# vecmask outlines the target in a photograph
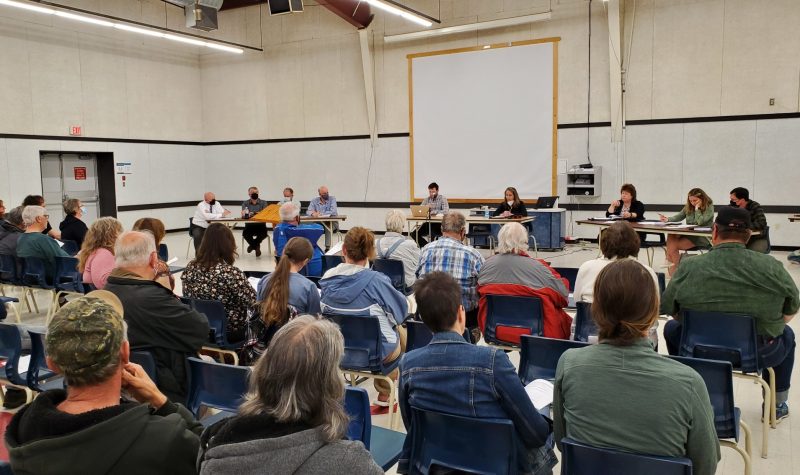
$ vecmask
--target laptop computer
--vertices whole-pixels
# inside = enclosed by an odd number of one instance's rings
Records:
[[[428,218],[430,215],[430,205],[411,205],[410,208],[412,216],[417,217],[424,218]]]
[[[538,209],[550,209],[554,208],[559,196],[544,196],[538,198],[535,208]]]

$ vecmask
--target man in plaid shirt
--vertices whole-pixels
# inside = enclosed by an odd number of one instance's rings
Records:
[[[421,252],[420,263],[416,273],[419,278],[430,272],[439,271],[447,273],[453,277],[460,285],[462,290],[462,304],[466,313],[466,323],[473,336],[473,342],[480,338],[478,327],[478,297],[477,293],[478,275],[485,260],[476,249],[462,243],[466,234],[466,219],[460,212],[447,212],[442,219],[442,237],[424,247]]]

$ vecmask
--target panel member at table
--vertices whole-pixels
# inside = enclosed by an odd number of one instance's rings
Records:
[[[209,226],[208,219],[218,219],[222,217],[226,217],[230,215],[230,211],[227,210],[217,201],[213,192],[206,192],[204,195],[204,200],[198,203],[192,220],[191,233],[193,240],[195,251],[196,252],[200,245],[206,229]]]
[[[620,199],[612,201],[606,213],[606,217],[615,216],[619,216],[631,222],[636,222],[644,220],[645,207],[643,203],[637,200],[637,193],[634,185],[626,183],[621,186],[620,193]]]
[[[430,214],[432,217],[438,215],[443,215],[449,212],[449,203],[444,195],[439,194],[439,186],[435,181],[428,185],[429,196],[424,199],[421,204],[423,206],[430,206]],[[415,231],[414,235],[415,241],[419,243],[420,247],[424,247],[428,242],[427,238],[433,239],[442,235],[441,228],[441,223],[432,223],[424,223]]]
[[[659,214],[659,219],[663,222],[679,222],[685,219],[687,225],[706,226],[711,226],[714,218],[714,211],[712,199],[701,188],[694,188],[689,191],[686,204],[680,212],[670,217]],[[680,260],[679,251],[699,247],[710,247],[711,243],[708,238],[699,236],[683,236],[671,234],[667,236],[666,255],[670,266],[668,270],[670,276],[675,272]]]
[[[747,248],[758,252],[767,253],[769,249],[769,240],[766,231],[768,227],[766,217],[762,207],[759,203],[749,199],[749,192],[746,188],[738,187],[730,191],[730,205],[747,210],[750,214],[751,224],[750,230],[762,233],[762,237],[754,236],[747,243]]]
[[[318,196],[312,199],[306,212],[307,216],[317,217],[338,216],[336,197],[330,195],[327,186],[318,187]],[[331,229],[338,232],[339,227],[337,222],[332,222],[331,228],[325,227],[325,253],[330,249],[331,241]]]
[[[267,236],[267,228],[265,223],[246,223],[243,232],[243,237],[248,244],[247,250],[248,254],[254,250],[257,257],[261,257],[261,251],[260,246],[262,242]],[[268,204],[266,201],[259,198],[259,191],[257,187],[253,186],[248,189],[249,199],[242,202],[242,218],[250,218],[257,213],[263,210]]]
[[[280,204],[293,201],[294,196],[294,192],[292,188],[290,187],[285,187],[283,191],[283,197],[280,201]]]
[[[520,200],[517,190],[513,187],[509,187],[505,189],[504,200],[497,208],[492,215],[498,217],[504,217],[520,216],[527,217],[527,210],[524,202]]]

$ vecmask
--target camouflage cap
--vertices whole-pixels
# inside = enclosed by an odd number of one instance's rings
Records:
[[[115,358],[119,359],[119,353],[124,336],[123,311],[121,302],[113,293],[103,290],[97,290],[70,302],[56,312],[48,327],[46,342],[47,354],[65,376],[80,376],[90,374],[109,365]]]

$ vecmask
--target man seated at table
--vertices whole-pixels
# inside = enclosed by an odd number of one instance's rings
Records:
[[[193,218],[191,228],[191,233],[193,240],[195,251],[199,248],[206,229],[209,225],[208,220],[230,216],[230,211],[225,209],[216,199],[214,192],[206,192],[204,195],[204,200],[198,203]]]
[[[277,263],[279,261],[286,243],[290,239],[286,230],[299,228],[304,229],[325,229],[320,224],[314,223],[300,224],[300,206],[298,202],[286,202],[280,206],[279,213],[281,222],[273,228],[273,241],[275,249],[275,258]],[[322,252],[316,242],[311,242],[314,249],[312,258],[307,265],[308,275],[316,276],[321,274],[322,264]]]
[[[313,198],[310,203],[306,212],[307,216],[316,217],[338,216],[336,197],[330,195],[327,187],[323,185],[318,190],[318,197]],[[331,222],[331,230],[325,225],[325,249],[326,253],[330,249],[331,241],[331,231],[338,232],[339,226],[337,222]]]
[[[458,282],[444,272],[431,272],[416,282],[415,295],[418,312],[425,324],[435,334],[428,345],[405,354],[401,359],[398,392],[399,407],[408,434],[399,460],[398,473],[409,473],[409,460],[414,428],[411,422],[413,409],[443,412],[463,417],[511,419],[516,433],[516,459],[518,473],[535,474],[549,473],[557,461],[554,452],[551,423],[535,409],[507,355],[496,348],[468,344],[462,336],[466,325],[466,316],[462,301],[462,289]]]
[[[41,233],[47,228],[49,215],[47,214],[46,209],[40,206],[26,206],[23,211],[22,218],[26,228],[24,233],[18,238],[16,250],[18,258],[27,258],[31,257],[41,259],[44,264],[45,276],[47,283],[52,283],[55,272],[55,257],[69,257],[69,255],[63,250],[53,238]]]
[[[441,222],[442,237],[424,247],[421,252],[420,262],[416,273],[418,278],[435,271],[442,271],[448,273],[460,284],[462,291],[462,304],[466,313],[466,325],[470,329],[473,342],[477,342],[480,338],[480,331],[478,327],[478,297],[477,292],[478,276],[485,259],[476,249],[462,243],[466,234],[466,219],[460,212],[449,212],[444,215]]]
[[[795,335],[787,324],[800,309],[800,299],[796,284],[780,262],[772,257],[746,249],[745,244],[751,234],[750,214],[743,208],[722,207],[711,230],[713,247],[708,253],[688,259],[677,269],[662,297],[661,314],[671,315],[676,319],[666,322],[664,336],[670,354],[678,354],[682,327],[680,319],[682,310],[725,312],[752,316],[755,320],[758,337],[758,357],[762,368],[774,368],[777,395],[776,410],[778,420],[788,416],[788,395],[795,352]],[[762,376],[769,382],[769,373],[765,371]]]
[[[747,243],[748,249],[763,253],[767,253],[769,249],[769,238],[766,234],[768,226],[766,217],[762,207],[758,202],[749,199],[749,192],[746,188],[738,187],[730,191],[730,204],[732,206],[744,209],[749,212],[751,224],[750,229],[761,233],[761,236],[752,236]]]
[[[246,223],[243,232],[243,237],[248,244],[247,253],[254,251],[257,257],[261,257],[261,250],[260,246],[262,242],[267,236],[267,228],[265,223]],[[242,202],[242,218],[250,218],[262,210],[268,205],[267,201],[263,200],[259,198],[259,191],[257,187],[253,186],[248,189],[249,199]]]
[[[293,201],[294,196],[294,192],[292,188],[290,187],[285,187],[283,191],[283,197],[280,201],[281,204],[284,203],[288,202]]]
[[[430,216],[433,217],[437,215],[449,213],[449,205],[445,196],[439,194],[439,185],[435,182],[431,182],[428,187],[429,195],[421,203],[422,206],[430,206]],[[415,240],[421,247],[427,245],[428,241],[442,235],[442,229],[440,223],[425,222],[413,233]]]

